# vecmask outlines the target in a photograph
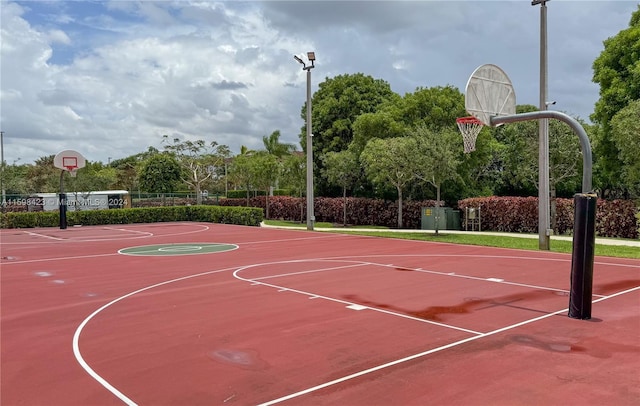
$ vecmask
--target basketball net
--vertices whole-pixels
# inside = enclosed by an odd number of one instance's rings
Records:
[[[463,139],[464,149],[464,153],[469,153],[475,150],[475,145],[477,137],[483,126],[482,122],[481,122],[476,118],[472,116],[467,117],[457,118],[456,121],[458,127],[462,135]]]

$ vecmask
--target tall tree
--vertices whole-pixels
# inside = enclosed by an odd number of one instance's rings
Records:
[[[284,157],[290,155],[296,148],[294,144],[285,143],[281,143],[279,139],[281,135],[279,130],[274,130],[268,137],[263,135],[263,142],[265,149],[268,154],[272,155],[276,158],[279,165],[282,166],[283,160]],[[279,189],[279,178],[276,178],[273,186]]]
[[[138,180],[138,173],[141,163],[153,155],[160,153],[155,147],[148,147],[147,151],[129,156],[121,159],[117,159],[110,162],[109,166],[116,169],[116,182],[115,184],[116,188],[128,190],[132,194],[134,189],[139,187]]]
[[[591,118],[595,122],[601,125],[597,140],[594,144],[595,167],[599,185],[605,195],[609,194],[616,195],[616,190],[621,189],[622,169],[620,159],[620,150],[612,138],[610,123],[613,117],[631,102],[640,99],[640,4],[637,10],[632,14],[628,28],[621,31],[616,35],[604,41],[604,49],[593,64],[593,81],[600,85],[600,97],[595,106],[595,110]]]
[[[27,192],[32,193],[42,193],[59,192],[60,169],[54,167],[53,163],[55,155],[49,155],[37,159],[33,166],[29,166],[27,173],[28,175]]]
[[[242,154],[242,153],[233,158],[228,169],[228,174],[234,184],[243,186],[246,191],[246,204],[249,205],[250,192],[252,185],[252,180],[251,159],[252,155],[247,153]]]
[[[249,169],[252,181],[255,185],[257,187],[266,192],[265,211],[265,218],[269,218],[269,202],[270,188],[278,177],[280,173],[280,165],[275,156],[262,151],[253,155],[249,158],[250,162]]]
[[[347,190],[359,176],[359,167],[356,155],[350,148],[339,152],[329,152],[323,157],[324,169],[323,175],[326,177],[329,184],[341,186],[343,194],[343,225],[346,226],[347,200]]]
[[[141,189],[148,192],[159,193],[163,196],[167,193],[173,192],[174,188],[181,178],[181,169],[180,165],[172,155],[166,153],[154,154],[142,164],[139,174],[139,180]]]
[[[336,152],[346,149],[354,137],[352,126],[357,117],[361,114],[375,112],[381,104],[399,96],[392,91],[388,82],[365,75],[361,73],[340,75],[327,79],[319,85],[318,91],[313,95],[312,104],[312,122],[314,169],[321,173],[323,166],[321,157],[328,152]],[[325,179],[318,177],[315,181],[318,194],[323,195],[329,188]],[[306,123],[301,130],[300,141],[304,151],[306,151]],[[306,102],[301,109],[301,117],[306,120]]]
[[[456,87],[450,86],[439,86],[428,88],[418,87],[414,93],[408,93],[401,99],[390,109],[396,113],[396,120],[403,122],[407,127],[414,127],[419,125],[423,125],[429,128],[437,130],[443,128],[456,129],[456,118],[466,116],[467,114],[464,107],[464,96]]]
[[[398,228],[402,228],[403,224],[402,214],[403,200],[403,189],[415,178],[415,173],[413,163],[416,158],[416,144],[415,139],[408,137],[397,137],[399,138],[378,139],[378,138],[370,140],[365,147],[361,155],[361,162],[364,167],[366,173],[373,183],[380,185],[385,185],[390,184],[396,188],[398,199],[398,213],[397,220]]]
[[[279,130],[275,130],[268,136],[263,136],[263,144],[267,153],[273,155],[279,159],[295,151],[296,147],[294,144],[286,143],[281,143],[280,138],[281,134]]]
[[[304,222],[304,215],[305,203],[302,198],[303,194],[306,190],[306,157],[304,153],[300,152],[295,152],[285,157],[283,164],[282,180],[288,187],[292,187],[301,199],[300,200],[300,222]]]
[[[183,169],[183,174],[182,181],[195,190],[197,204],[202,204],[202,186],[208,181],[214,177],[214,175],[224,169],[224,160],[230,156],[230,151],[227,145],[219,145],[215,140],[207,144],[204,140],[189,141],[191,140],[183,141],[179,138],[173,138],[172,142],[169,142],[169,135],[164,135],[162,141],[166,143],[165,150],[174,154],[178,162]]]
[[[439,232],[438,225],[438,221],[440,213],[439,206],[441,198],[440,193],[442,185],[444,182],[458,177],[457,169],[460,163],[459,156],[459,136],[453,129],[443,128],[437,131],[431,129],[424,124],[416,127],[412,132],[413,137],[418,158],[413,160],[414,174],[415,177],[424,181],[436,188],[435,233]]]
[[[640,198],[640,156],[638,152],[640,149],[640,99],[632,102],[617,113],[611,120],[611,137],[613,141],[617,146],[619,150],[619,158],[622,164],[621,173],[625,182],[624,186],[629,192],[632,198]]]

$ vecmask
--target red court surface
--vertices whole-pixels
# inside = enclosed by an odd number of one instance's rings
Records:
[[[202,223],[163,223],[131,225],[1,230],[1,405],[18,405],[416,405],[640,405],[640,261],[597,257],[594,269],[592,320],[576,320],[567,317],[571,255],[321,233]],[[225,250],[205,253],[206,243],[223,243]]]

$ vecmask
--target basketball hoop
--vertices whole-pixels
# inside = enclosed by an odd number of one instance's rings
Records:
[[[463,139],[464,149],[464,153],[469,153],[475,150],[475,145],[477,137],[483,126],[483,123],[474,116],[458,118],[457,117],[456,122],[458,127],[462,135]]]
[[[86,161],[84,157],[79,153],[75,151],[71,150],[66,150],[58,153],[54,158],[54,166],[58,168],[68,172],[74,178],[77,174],[77,170],[82,168],[86,166]]]

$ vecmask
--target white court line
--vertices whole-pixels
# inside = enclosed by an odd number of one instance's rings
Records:
[[[73,338],[73,351],[76,358],[81,367],[102,386],[128,405],[133,406],[137,404],[121,392],[94,371],[83,358],[80,351],[79,340],[83,328],[102,311],[119,302],[144,291],[172,283],[236,269],[234,274],[242,269],[236,266],[228,268],[191,275],[166,281],[142,288],[113,300],[99,308],[88,316],[77,328]],[[545,315],[487,333],[470,332],[478,335],[433,349],[353,374],[279,398],[263,404],[268,405],[278,403],[290,399],[372,372],[394,365],[417,358],[458,345],[507,330],[567,311],[567,308],[553,313]],[[367,258],[385,256],[390,257],[395,256],[410,257],[441,257],[445,256],[458,257],[479,257],[504,258],[497,256],[417,254],[409,255],[382,255],[376,255],[307,259],[284,261],[251,265],[243,268],[274,264],[316,261],[335,262],[339,261],[361,263],[363,261],[354,261],[346,258]],[[598,299],[594,303],[639,289],[638,287]],[[57,259],[65,259],[86,258],[113,255],[119,255],[116,253],[103,255],[59,258]],[[350,305],[356,304],[335,299],[328,298],[326,299]],[[48,259],[43,260],[19,261],[22,263],[48,261]],[[257,285],[274,286],[261,282],[252,282]],[[299,291],[293,291],[315,297],[320,296]],[[278,287],[284,291],[292,291],[288,288]],[[525,257],[511,257],[515,259],[528,259]],[[443,325],[441,327],[452,328],[452,326]],[[238,277],[238,279],[250,281],[244,278]],[[426,322],[421,319],[415,319],[421,322]]]
[[[198,277],[237,269],[237,267],[233,267],[196,274],[178,278],[162,282],[139,289],[123,296],[117,298],[99,308],[92,313],[80,323],[75,332],[73,338],[73,352],[77,361],[84,370],[101,385],[126,404],[130,406],[138,406],[135,402],[125,395],[94,371],[83,358],[80,350],[79,341],[82,331],[89,321],[101,312],[111,306],[125,299],[137,294],[157,287],[176,282]]]
[[[82,259],[103,257],[119,255],[116,251],[115,253],[101,254],[90,255],[76,256],[60,257],[48,258],[29,260],[13,261],[7,262],[2,262],[3,267],[8,265],[43,262],[65,260]]]
[[[367,265],[367,263],[355,263],[357,264],[335,267],[323,268],[305,271],[294,272],[290,273],[273,275],[250,279],[253,281],[257,281],[267,279],[283,277],[288,276],[305,274],[310,273],[320,272],[332,270],[337,270],[356,267]]]
[[[505,284],[506,285],[517,286],[541,290],[558,292],[563,293],[569,293],[568,290],[549,287],[506,281],[504,279],[496,278],[477,277],[468,275],[452,273],[453,272],[445,272],[426,270],[419,268],[411,268],[402,266],[402,268],[411,270],[417,272],[441,275],[455,277],[472,280]],[[379,264],[380,266],[391,267],[397,267],[397,265],[389,264]],[[592,296],[601,297],[604,295],[593,294]]]
[[[124,228],[107,227],[103,227],[104,229],[109,230],[123,231],[129,233],[133,233],[140,234],[148,236],[152,236],[155,235],[151,232],[145,231],[132,230]]]
[[[128,240],[158,237],[165,237],[183,235],[192,234],[206,231],[210,229],[210,227],[206,225],[196,223],[192,224],[186,223],[178,223],[175,225],[188,226],[196,226],[200,229],[175,233],[161,234],[157,235],[148,231],[148,234],[136,236],[117,237],[109,236],[109,238],[92,238],[88,239],[72,238],[59,238],[33,232],[23,231],[28,234],[53,240],[55,241],[40,242],[36,242],[41,244],[50,243],[59,243],[57,242],[70,243],[97,242],[102,242]],[[23,242],[2,242],[2,245],[24,245],[37,243],[33,241],[27,241]],[[133,233],[144,233],[135,230],[121,229],[121,230]],[[100,227],[98,226],[89,226],[92,227]],[[172,224],[167,224],[168,226]]]
[[[259,406],[267,406],[272,405],[304,395],[327,387],[371,373],[428,355],[463,344],[476,340],[500,333],[528,324],[567,312],[567,308],[561,310],[531,319],[475,336],[464,339],[419,353],[393,361],[349,375],[297,392],[266,402],[260,404]],[[640,287],[637,287],[601,298],[593,303],[605,300],[640,289]]]
[[[239,276],[238,273],[244,270],[257,266],[277,264],[288,263],[293,262],[298,263],[304,261],[298,260],[292,261],[281,261],[270,263],[249,265],[238,269],[234,271],[233,276],[240,280],[247,282],[253,285],[260,285],[265,286],[279,290],[283,289],[287,291],[307,296],[314,299],[321,298],[329,301],[343,304],[347,306],[360,305],[357,303],[322,295],[316,293],[299,290],[283,286],[261,282],[256,279],[249,279]],[[477,335],[482,333],[472,330],[456,326],[423,319],[384,309],[371,307],[370,309],[373,311],[424,323],[455,330]],[[301,274],[313,272],[322,272],[330,270],[342,269],[350,267],[369,265],[379,265],[374,263],[369,263],[358,261],[356,265],[350,266],[327,268],[321,270],[301,271]],[[357,262],[344,260],[341,262]],[[295,275],[295,273],[291,273],[290,275]]]
[[[25,231],[23,232],[29,235],[43,238],[50,239],[58,241],[66,241],[66,239],[59,238],[46,235],[38,233],[27,231]]]

